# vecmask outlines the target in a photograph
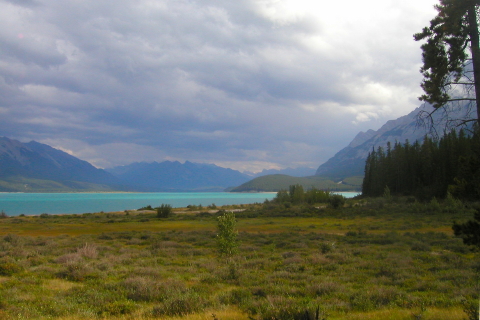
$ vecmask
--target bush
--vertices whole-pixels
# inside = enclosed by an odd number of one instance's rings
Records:
[[[480,209],[478,209],[474,216],[474,220],[470,220],[463,224],[458,224],[455,222],[452,228],[454,232],[455,236],[460,237],[463,239],[464,244],[469,245],[475,245],[480,247]]]
[[[162,204],[161,206],[156,208],[157,212],[157,217],[161,218],[165,218],[169,217],[172,213],[172,209],[171,205],[167,204]]]
[[[189,293],[191,294],[180,295],[168,298],[162,305],[154,308],[153,311],[153,316],[183,316],[204,310],[206,306],[206,302],[202,298],[196,294]]]
[[[231,257],[236,254],[239,245],[237,239],[238,233],[236,229],[236,221],[234,213],[230,212],[224,212],[221,216],[217,217],[217,245],[220,256]]]
[[[250,307],[249,313],[251,314],[250,319],[263,320],[325,320],[326,318],[321,311],[319,307],[312,307],[291,299],[286,299],[278,297],[271,297],[268,302],[257,303],[257,306]]]
[[[325,243],[321,243],[320,248],[321,252],[324,254],[328,253],[334,250],[335,246],[335,242],[329,243],[323,242]]]
[[[77,249],[77,253],[81,256],[92,259],[97,258],[98,254],[98,252],[96,247],[97,246],[86,243],[85,244],[83,247]]]
[[[336,209],[343,206],[345,204],[346,200],[344,196],[336,194],[332,194],[334,195],[330,195],[329,199],[329,203],[332,207]]]
[[[16,273],[18,273],[22,271],[23,270],[22,267],[17,264],[13,262],[2,261],[1,263],[0,261],[0,275],[5,276],[10,276]]]
[[[237,305],[241,305],[247,303],[251,301],[253,296],[251,292],[247,289],[243,288],[238,288],[232,290],[221,296],[220,297],[219,299],[221,303],[226,304]]]
[[[105,305],[104,310],[100,313],[103,315],[114,315],[112,316],[124,315],[132,313],[136,308],[136,304],[130,301],[126,300],[124,301],[114,301]]]

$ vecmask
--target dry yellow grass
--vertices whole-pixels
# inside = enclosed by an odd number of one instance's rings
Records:
[[[56,236],[65,234],[73,236],[88,234],[98,234],[111,232],[134,231],[150,231],[154,232],[175,230],[190,231],[214,231],[216,227],[216,221],[211,219],[177,220],[153,220],[146,222],[131,221],[118,223],[110,223],[90,221],[83,221],[64,223],[60,222],[50,223],[36,217],[25,217],[22,223],[8,223],[8,220],[0,220],[0,235],[12,234],[31,236]],[[349,231],[366,230],[370,233],[382,233],[395,229],[392,224],[380,218],[364,217],[349,219],[322,217],[270,217],[268,218],[238,219],[238,230],[242,232],[249,232],[274,233],[287,231],[325,233],[342,235]],[[452,234],[451,226],[431,226],[424,224],[402,229],[403,232],[442,232],[448,234]],[[372,226],[379,226],[373,230],[368,230]]]
[[[348,319],[349,320],[410,320],[414,319],[431,320],[461,320],[466,319],[466,315],[462,309],[456,308],[449,309],[429,308],[422,313],[420,310],[391,309],[385,309],[377,311],[362,313],[350,313],[345,316],[337,316],[329,317],[329,319],[334,320]]]
[[[69,281],[62,279],[50,279],[45,281],[43,284],[43,287],[48,290],[57,291],[66,291],[71,289],[75,287],[82,286],[82,284]]]

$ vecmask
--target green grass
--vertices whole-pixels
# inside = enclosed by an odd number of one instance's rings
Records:
[[[0,219],[0,318],[20,319],[249,319],[285,318],[285,314],[319,309],[327,319],[466,319],[465,301],[475,302],[479,292],[478,271],[480,267],[478,252],[462,244],[462,240],[452,237],[452,220],[462,222],[472,218],[472,209],[447,205],[410,203],[409,199],[397,199],[387,202],[382,199],[348,200],[346,207],[336,210],[320,205],[287,207],[271,203],[230,207],[245,210],[237,213],[240,247],[237,256],[228,262],[218,257],[215,238],[216,213],[174,209],[175,216],[165,219],[157,219],[154,212],[102,213],[58,216],[48,215]]]

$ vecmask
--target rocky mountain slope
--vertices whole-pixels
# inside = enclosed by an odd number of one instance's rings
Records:
[[[24,143],[4,137],[0,137],[0,178],[3,182],[1,189],[4,191],[31,191],[26,187],[27,182],[34,181],[41,190],[41,184],[50,181],[60,182],[61,184],[56,183],[54,188],[61,190],[66,190],[70,188],[78,189],[110,190],[114,185],[118,190],[120,181],[112,175],[101,169],[96,168],[89,163],[47,145],[32,141],[28,143]],[[16,184],[20,183],[25,185],[25,190],[19,189],[9,190],[8,184]],[[46,184],[52,186],[51,182]]]
[[[244,172],[253,178],[261,177],[262,176],[278,174],[286,175],[294,177],[301,177],[312,176],[316,173],[316,169],[307,167],[303,167],[291,168],[289,167],[285,169],[264,169],[260,172],[256,173],[248,173]]]
[[[250,179],[250,177],[233,169],[224,168],[211,164],[206,164],[194,163],[187,161],[183,164],[177,161],[165,161],[160,163],[156,162],[148,163],[143,162],[107,169],[108,172],[112,174],[125,183],[140,191],[223,191],[225,188],[239,185]]]
[[[423,106],[416,109],[410,113],[395,120],[391,120],[385,123],[381,128],[376,131],[372,130],[358,133],[356,137],[351,141],[349,145],[341,150],[326,162],[319,166],[315,175],[340,179],[344,177],[363,175],[366,158],[373,148],[381,147],[386,148],[388,141],[393,145],[395,142],[404,143],[408,140],[411,143],[422,139],[431,132],[429,128],[421,125],[418,118],[419,113],[423,111],[432,111],[431,107],[427,106]],[[436,112],[433,117],[434,127],[437,133],[441,133],[446,126],[445,120],[441,112]],[[451,111],[449,116],[453,118],[460,118],[465,117],[464,110]]]
[[[26,143],[0,136],[0,191],[142,191],[222,191],[226,188],[236,186],[248,181],[251,177],[238,171],[221,167],[211,164],[201,164],[189,162],[184,163],[167,161],[160,163],[137,163],[105,170],[96,168],[89,163],[50,146],[33,141]]]

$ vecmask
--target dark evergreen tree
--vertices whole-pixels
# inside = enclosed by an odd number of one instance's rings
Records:
[[[383,152],[382,148],[375,149],[368,155],[365,165],[365,175],[362,186],[362,193],[367,196],[382,196],[386,187],[395,195],[413,195],[421,199],[442,198],[449,192],[457,197],[467,199],[480,199],[480,135],[477,130],[472,136],[466,136],[462,131],[458,134],[454,130],[438,141],[425,136],[422,144],[415,142],[412,146],[407,141],[404,145],[396,143],[393,148],[387,145],[387,153]]]
[[[476,108],[476,121],[480,124],[480,103],[480,56],[478,23],[477,23],[480,0],[440,0],[440,4],[435,6],[438,14],[430,23],[430,27],[425,27],[421,32],[414,35],[415,41],[426,40],[422,47],[423,65],[421,69],[424,79],[421,85],[425,93],[418,99],[430,103],[435,107],[435,111],[439,109],[447,110],[446,106],[452,102],[461,102],[461,106],[470,106]],[[465,119],[451,119],[461,121],[455,121],[455,125],[475,120]]]
[[[474,216],[474,220],[471,220],[463,224],[459,224],[455,223],[452,227],[455,235],[462,238],[464,243],[470,245],[475,245],[480,247],[480,209],[478,209]]]

